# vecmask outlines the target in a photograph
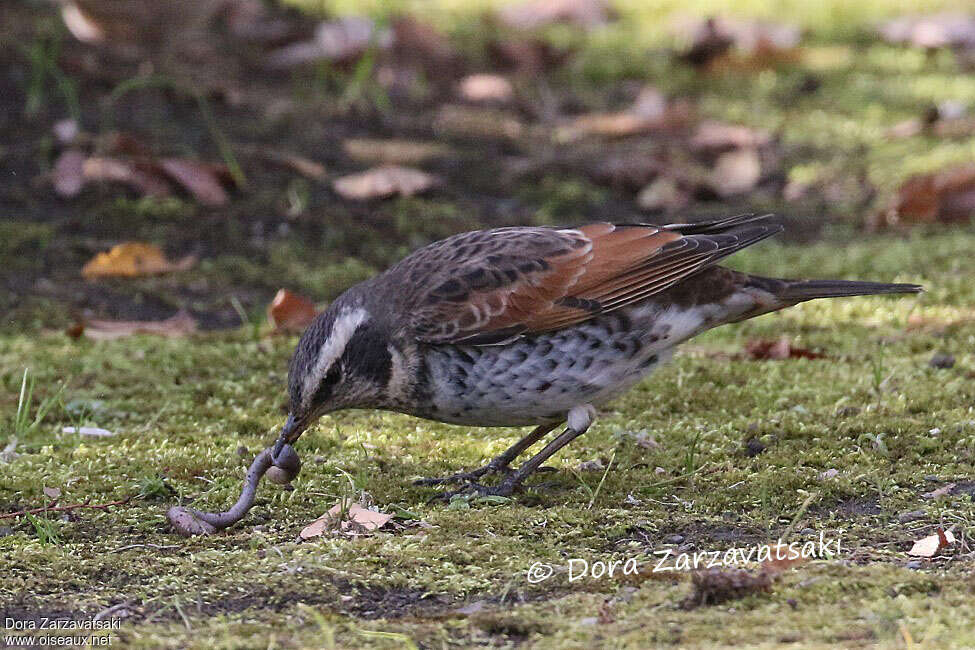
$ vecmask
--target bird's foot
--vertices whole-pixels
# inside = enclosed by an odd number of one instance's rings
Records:
[[[427,486],[440,485],[450,483],[469,483],[473,484],[486,475],[494,473],[511,473],[512,471],[508,466],[492,461],[486,465],[471,471],[465,472],[459,472],[448,476],[440,477],[424,478],[414,481],[414,485],[421,486]]]
[[[463,498],[470,499],[496,497],[509,497],[520,484],[507,480],[495,486],[489,486],[474,482],[470,482],[457,490],[445,491],[431,497],[428,501],[429,503],[437,501],[450,502],[456,498]]]

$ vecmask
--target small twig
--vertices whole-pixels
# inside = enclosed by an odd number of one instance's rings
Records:
[[[79,509],[86,509],[105,510],[109,507],[126,504],[134,497],[130,495],[124,499],[102,504],[91,504],[89,499],[82,503],[58,506],[56,499],[46,506],[30,509],[26,509],[19,511],[0,515],[0,519],[4,519],[24,516],[30,514],[37,514],[45,512],[61,512]]]
[[[817,490],[808,495],[797,511],[785,532],[783,534],[780,539],[784,542],[788,540],[800,519],[805,513],[811,503],[821,495]]]

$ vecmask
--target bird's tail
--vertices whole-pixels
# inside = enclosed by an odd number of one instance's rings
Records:
[[[788,303],[796,303],[821,298],[841,297],[886,294],[918,293],[924,290],[920,285],[912,284],[835,280],[782,280],[783,285],[775,294],[777,298]]]

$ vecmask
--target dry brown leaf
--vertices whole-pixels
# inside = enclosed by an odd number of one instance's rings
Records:
[[[334,190],[345,199],[362,201],[400,196],[411,196],[429,190],[438,184],[438,178],[417,169],[401,166],[388,165],[374,168],[361,173],[349,175],[336,179],[333,183]]]
[[[449,135],[473,138],[492,138],[519,139],[525,131],[525,125],[516,117],[510,113],[494,109],[459,105],[444,105],[439,111],[434,122],[434,128],[437,132]]]
[[[137,334],[149,334],[170,337],[182,337],[196,332],[198,328],[196,320],[185,310],[181,310],[173,316],[161,321],[120,321],[93,319],[88,321],[84,330],[84,335],[94,340],[112,340]]]
[[[608,23],[613,17],[612,9],[605,0],[533,0],[523,4],[510,4],[501,8],[498,12],[499,17],[503,23],[516,29],[533,29],[557,23],[567,23],[589,29]]]
[[[229,199],[220,182],[218,175],[220,171],[215,166],[188,159],[178,158],[165,158],[158,162],[161,169],[166,175],[185,189],[201,204],[209,206],[221,206],[226,204]]]
[[[687,126],[693,119],[694,112],[690,104],[682,101],[670,102],[655,88],[648,86],[643,89],[634,102],[627,110],[620,112],[592,113],[577,117],[569,126],[561,129],[558,135],[559,140],[566,141],[585,136],[622,137],[644,133],[675,130]]]
[[[743,125],[735,125],[708,121],[700,124],[689,142],[691,149],[698,153],[715,153],[740,148],[759,148],[768,144],[771,138],[767,132],[755,130]]]
[[[80,193],[85,181],[84,172],[85,155],[77,149],[69,149],[61,153],[54,165],[52,176],[55,192],[60,196],[66,198],[73,198]]]
[[[295,331],[302,331],[315,319],[317,312],[314,304],[304,297],[284,289],[280,289],[269,306],[267,312],[270,323],[278,330]]]
[[[802,556],[790,559],[788,557],[780,559],[774,557],[761,563],[760,567],[760,571],[765,574],[770,576],[774,576],[787,570],[801,565],[809,561],[808,558],[800,557]]]
[[[936,534],[925,537],[915,541],[908,554],[917,557],[934,557],[941,550],[956,542],[953,534],[949,531],[944,531],[939,528]]]
[[[792,347],[788,337],[784,336],[777,339],[761,339],[749,341],[745,344],[745,357],[752,360],[780,360],[797,358],[816,359],[826,358],[826,355],[804,348]]]
[[[360,162],[382,164],[399,165],[417,164],[449,154],[450,150],[447,146],[434,142],[399,139],[348,139],[343,142],[343,149],[346,155]]]
[[[326,513],[304,528],[300,533],[301,539],[309,539],[323,535],[328,530],[333,530],[337,527],[341,532],[353,536],[377,530],[393,519],[393,515],[383,513],[367,509],[356,503],[351,504],[346,510],[344,519],[342,516],[342,503],[337,503]]]
[[[970,164],[944,170],[938,173],[914,175],[903,183],[891,208],[883,215],[875,219],[872,225],[876,226],[893,225],[900,223],[929,223],[940,222],[944,223],[968,220],[975,214],[975,165]]]
[[[92,156],[85,161],[83,167],[83,173],[86,181],[106,182],[116,182],[126,184],[141,194],[151,196],[167,196],[172,192],[169,184],[153,170],[144,168],[133,161],[116,158]]]
[[[956,487],[956,483],[949,483],[930,492],[922,494],[922,498],[936,500],[951,494],[952,490]]]
[[[133,277],[186,270],[192,267],[196,262],[196,257],[191,255],[174,262],[168,260],[160,248],[154,245],[140,242],[127,242],[114,246],[110,251],[99,253],[82,268],[82,275],[88,279],[104,277]]]
[[[721,197],[726,198],[745,193],[754,188],[761,178],[761,161],[757,150],[752,148],[743,148],[726,152],[719,155],[709,175],[708,184],[711,189]]]
[[[318,162],[291,152],[268,150],[262,148],[259,153],[264,159],[268,161],[290,169],[310,179],[318,181],[324,181],[327,177],[327,171],[324,165]]]
[[[514,98],[514,90],[510,81],[502,75],[483,73],[469,75],[461,80],[458,89],[459,94],[462,99],[472,102],[507,103]]]

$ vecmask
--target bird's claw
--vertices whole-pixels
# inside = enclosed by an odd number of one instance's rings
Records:
[[[449,503],[456,497],[478,498],[495,496],[496,497],[510,497],[518,485],[507,482],[507,481],[495,486],[489,486],[471,481],[459,489],[438,493],[429,499],[428,503],[439,501]]]
[[[482,477],[489,474],[498,473],[510,474],[513,470],[506,466],[498,466],[491,463],[477,469],[466,472],[460,472],[443,477],[422,478],[414,481],[414,485],[421,486],[429,486],[440,485],[450,483],[469,483],[474,484]]]

